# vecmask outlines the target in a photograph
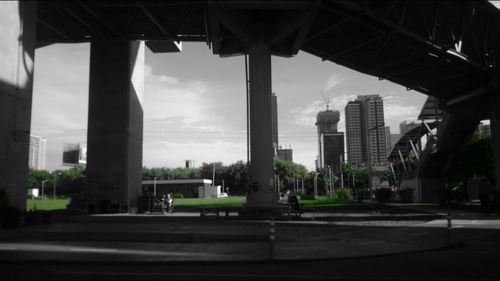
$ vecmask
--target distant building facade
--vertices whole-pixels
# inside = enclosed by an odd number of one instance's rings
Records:
[[[385,126],[385,131],[386,149],[386,154],[389,155],[392,149],[391,137],[391,133],[390,126]]]
[[[46,145],[47,141],[43,138],[38,136],[30,135],[29,154],[29,162],[28,164],[29,168],[37,170],[44,170],[46,166]]]
[[[379,95],[359,95],[356,100],[348,102],[345,108],[346,122],[347,148],[348,162],[356,166],[367,164],[369,160],[372,165],[386,166],[388,162],[387,157],[387,147],[383,100]]]
[[[357,100],[353,101],[349,101],[346,106],[345,109],[346,135],[347,149],[347,160],[350,164],[355,165],[361,165],[365,161],[364,157],[365,153],[365,148],[363,140],[362,111],[362,106],[360,101]]]
[[[317,115],[317,121],[316,123],[318,135],[318,156],[316,161],[317,169],[327,168],[330,167],[334,173],[340,173],[342,165],[344,161],[344,132],[337,132],[337,126],[340,119],[340,112],[336,110],[330,110],[328,105],[327,110],[319,112]]]
[[[405,120],[401,122],[399,126],[400,131],[400,135],[404,135],[408,132],[412,130],[412,129],[420,126],[420,124],[415,121],[409,121]]]
[[[279,145],[278,132],[278,117],[277,98],[276,93],[273,92],[272,95],[272,101],[271,99],[272,105],[272,137],[273,147],[275,151],[275,154],[277,154],[277,150]]]
[[[290,148],[284,148],[280,146],[279,146],[277,150],[277,159],[282,160],[293,162],[293,150]]]
[[[85,143],[79,143],[77,144],[63,144],[63,151],[62,164],[65,166],[79,167],[83,167],[86,165],[87,159],[87,144]]]
[[[216,186],[212,185],[212,180],[206,179],[178,179],[174,180],[143,180],[142,183],[143,193],[149,193],[153,194],[156,188],[156,194],[158,198],[169,193],[176,194],[181,194],[185,198],[216,198],[220,196],[221,190],[220,186]]]
[[[195,168],[195,161],[193,160],[185,160],[185,168]]]
[[[293,162],[293,151],[290,146],[290,148],[284,148],[279,144],[278,129],[278,113],[277,98],[276,93],[273,92],[271,97],[272,107],[272,140],[274,155],[274,160],[284,160],[288,161]]]
[[[491,131],[490,124],[486,124],[482,122],[480,122],[476,130],[477,133],[487,136],[491,136]]]

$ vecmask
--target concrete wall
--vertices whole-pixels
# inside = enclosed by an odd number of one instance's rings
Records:
[[[144,43],[117,40],[115,41],[91,41],[89,96],[87,175],[87,193],[91,204],[96,204],[100,201],[107,200],[114,204],[119,204],[123,211],[131,206],[141,193],[142,179],[142,149],[143,127],[142,95],[144,58]]]
[[[221,186],[217,186],[206,185],[198,187],[198,198],[205,198],[203,199],[212,198],[218,198],[221,192]]]
[[[23,210],[26,208],[28,161],[31,114],[35,46],[36,40],[36,17],[37,7],[35,2],[1,1],[0,6],[0,189],[6,189],[11,204]]]
[[[413,178],[413,179],[406,180],[402,180],[401,184],[400,185],[400,189],[407,189],[409,188],[414,190],[413,195],[413,202],[420,202],[421,200],[421,194],[419,187],[419,181],[417,178]]]
[[[491,104],[492,110],[491,108],[490,124],[492,140],[493,168],[493,174],[495,187],[500,187],[500,98],[497,93],[496,95],[492,95],[491,100]]]

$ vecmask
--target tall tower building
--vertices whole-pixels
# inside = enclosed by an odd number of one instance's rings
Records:
[[[386,151],[387,156],[389,155],[392,149],[391,136],[390,126],[385,126],[385,133],[386,149],[387,153]]]
[[[399,124],[400,134],[402,136],[403,136],[408,132],[412,130],[412,129],[420,126],[420,124],[414,121],[410,121],[404,120]]]
[[[278,147],[279,142],[278,139],[278,116],[277,101],[277,97],[275,93],[273,91],[271,99],[272,105],[272,135],[273,147],[275,151],[275,155]]]
[[[384,117],[383,100],[379,95],[365,95],[363,96],[358,96],[355,101],[349,101],[345,109],[346,118],[347,138],[348,161],[353,165],[359,165],[368,163],[370,161],[372,165],[387,165],[387,155],[386,138]]]
[[[330,167],[334,173],[340,173],[341,165],[344,160],[344,132],[337,132],[337,125],[340,119],[340,114],[338,110],[331,111],[327,105],[327,110],[319,112],[317,116],[317,120],[316,124],[318,132],[318,148],[319,150],[317,162],[317,169]]]
[[[29,162],[28,164],[29,168],[37,170],[41,170],[45,169],[46,149],[46,139],[42,138],[42,137],[30,135],[29,154]]]
[[[277,98],[276,93],[273,92],[271,97],[272,113],[272,137],[274,156],[274,160],[285,160],[293,162],[293,151],[290,146],[290,148],[284,148],[279,145],[278,132],[278,113]]]
[[[346,131],[347,153],[347,159],[350,164],[355,165],[359,165],[365,161],[364,156],[366,155],[364,143],[363,139],[362,118],[362,105],[360,101],[356,100],[354,101],[349,101],[345,108]]]

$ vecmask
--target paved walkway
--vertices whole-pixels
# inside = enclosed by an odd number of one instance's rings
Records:
[[[361,257],[436,249],[461,241],[471,240],[493,234],[500,229],[500,221],[496,215],[483,220],[462,218],[453,222],[453,228],[448,229],[446,220],[434,215],[428,210],[427,217],[423,216],[421,210],[414,213],[391,215],[382,214],[316,213],[313,219],[306,215],[303,221],[275,221],[275,242],[270,242],[271,223],[266,220],[237,220],[235,216],[228,219],[217,219],[213,217],[199,218],[199,213],[181,212],[165,215],[103,215],[80,217],[63,217],[48,225],[27,226],[15,229],[1,230],[0,235],[0,261],[56,261],[93,262],[125,261],[136,262],[171,262],[188,261],[192,262],[290,260],[345,258]]]

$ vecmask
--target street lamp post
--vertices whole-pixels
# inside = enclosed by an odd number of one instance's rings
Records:
[[[63,173],[59,172],[53,172],[54,177],[53,188],[53,196],[54,200],[56,198],[56,194],[57,180],[58,175],[60,175]]]
[[[318,172],[315,172],[314,181],[314,196],[317,197],[318,195],[317,183],[317,179],[319,174]]]
[[[53,190],[53,197],[55,200],[56,196],[56,192],[57,180],[57,176],[58,175],[54,174]]]
[[[153,194],[155,198],[156,196],[156,182],[158,178],[159,180],[159,177],[155,177],[154,180],[154,193]]]
[[[44,199],[44,188],[45,182],[49,181],[47,179],[42,181],[41,192],[42,199]]]
[[[367,144],[368,164],[369,183],[370,197],[370,201],[374,200],[373,199],[373,195],[372,176],[372,166],[371,151],[371,147],[370,149],[371,143],[370,132],[378,129],[385,126],[385,124],[381,124],[383,125],[377,125],[374,127],[367,130],[368,132],[368,136],[367,140],[368,144]],[[377,141],[376,145],[378,157],[379,163],[380,161],[380,154],[378,150],[379,143]],[[376,132],[377,136],[377,140],[378,138],[378,131]],[[376,120],[376,123],[378,123],[378,120]]]
[[[49,181],[50,180],[43,180],[42,183],[42,199],[44,199],[44,196],[43,198],[44,190],[43,192],[45,185],[45,183]]]

